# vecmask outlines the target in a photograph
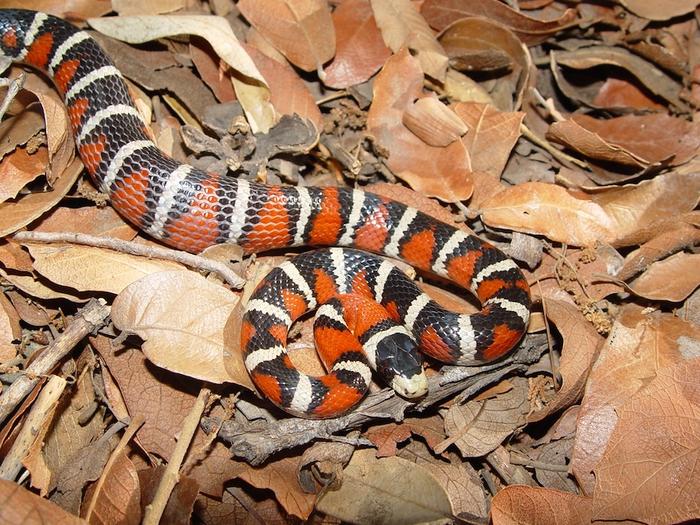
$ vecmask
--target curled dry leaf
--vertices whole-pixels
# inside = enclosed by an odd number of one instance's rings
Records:
[[[12,341],[21,339],[21,328],[19,322],[20,318],[16,310],[10,301],[3,293],[0,293],[0,363],[6,362],[16,357],[17,352],[17,348]]]
[[[491,519],[495,525],[502,525],[514,523],[532,523],[536,517],[537,522],[557,524],[586,524],[591,522],[592,506],[591,498],[557,490],[539,487],[532,487],[521,485],[513,485],[500,490],[494,497],[491,504]]]
[[[565,301],[561,301],[550,298],[546,300],[546,310],[548,318],[552,320],[562,337],[563,341],[559,372],[561,376],[561,387],[543,409],[530,414],[527,418],[529,422],[539,421],[552,414],[570,406],[577,402],[583,394],[589,371],[595,362],[598,347],[603,340],[591,323],[583,316],[579,308]]]
[[[80,245],[40,244],[25,243],[34,259],[33,265],[35,270],[54,283],[81,291],[104,291],[118,294],[129,285],[147,275],[163,271],[184,269],[182,265],[174,262],[150,259],[117,252],[112,250]]]
[[[466,124],[448,107],[435,97],[428,96],[419,99],[404,112],[402,119],[403,124],[418,137],[430,146],[445,147],[461,137],[468,131]]]
[[[595,482],[593,472],[605,451],[611,436],[618,422],[618,411],[630,398],[648,387],[651,380],[659,375],[663,369],[694,360],[698,354],[695,342],[700,338],[700,331],[697,326],[679,319],[669,314],[658,313],[644,314],[639,306],[625,306],[618,317],[607,340],[601,348],[596,365],[591,371],[578,418],[578,428],[572,453],[571,470],[586,493],[593,494]],[[671,399],[660,396],[657,413],[659,418],[672,409]],[[630,446],[638,446],[639,437],[650,431],[646,424],[630,434],[636,437],[630,441]],[[640,476],[623,477],[620,472],[617,481],[621,487],[639,480]]]
[[[224,326],[234,306],[238,300],[238,296],[194,272],[186,271],[166,271],[149,275],[127,287],[115,299],[112,310],[112,319],[118,328],[129,333],[137,334],[144,340],[143,351],[151,362],[166,369],[192,377],[216,383],[231,382],[246,386],[251,384],[246,372],[234,377],[228,374],[224,365]],[[197,301],[192,302],[191,297],[197,297]]]
[[[457,20],[468,17],[481,17],[493,20],[509,28],[527,45],[537,45],[556,33],[568,27],[576,25],[576,10],[568,9],[557,19],[545,21],[530,17],[497,0],[466,1],[462,0],[426,0],[423,4],[421,12],[430,25],[437,30],[441,31]]]
[[[26,185],[40,176],[44,175],[48,160],[48,151],[45,147],[41,147],[31,154],[24,148],[19,148],[5,157],[0,165],[0,203],[16,198],[19,193]]]
[[[359,523],[377,522],[386,523],[405,523],[428,522],[435,520],[443,520],[453,515],[450,501],[444,489],[433,476],[420,465],[397,457],[377,459],[373,450],[358,450],[353,455],[352,459],[343,472],[343,483],[339,490],[325,492],[320,498],[317,504],[317,509],[329,515],[348,522]]]
[[[380,32],[377,26],[369,0],[343,0],[333,12],[332,18],[336,34],[336,55],[330,65],[325,69],[323,81],[327,86],[338,89],[348,88],[366,81],[379,70],[392,53],[385,45]]]
[[[600,241],[616,246],[627,246],[646,241],[670,225],[678,222],[678,216],[695,208],[700,195],[700,178],[694,173],[672,172],[638,184],[604,190],[590,194],[570,191],[556,185],[537,182],[526,183],[508,188],[492,197],[482,205],[482,218],[489,226],[511,229],[544,235],[553,240],[576,246],[588,246]]]
[[[644,273],[629,284],[635,294],[653,300],[680,302],[689,296],[700,284],[700,254],[677,253],[664,260],[652,263]]]
[[[376,21],[386,45],[395,53],[405,47],[415,52],[423,72],[427,75],[441,82],[445,79],[448,63],[447,55],[423,17],[418,11],[414,3],[409,0],[371,0],[372,7]]]
[[[317,71],[335,55],[335,33],[328,4],[325,0],[242,0],[236,5],[249,22],[292,63],[305,71]]]
[[[551,67],[558,83],[566,89],[565,81],[556,69],[561,65],[576,69],[587,69],[603,65],[612,65],[622,68],[634,76],[650,91],[684,111],[689,111],[688,105],[679,97],[682,86],[652,64],[624,49],[612,47],[597,46],[595,47],[579,49],[575,51],[553,51],[550,56],[551,60]],[[568,91],[576,89],[568,85]]]
[[[221,17],[188,15],[184,16],[169,16],[150,16],[95,18],[89,20],[90,25],[102,33],[132,44],[141,43],[160,38],[186,34],[192,34],[205,38],[216,52],[225,62],[242,75],[247,78],[246,82],[235,83],[235,87],[242,107],[254,132],[266,132],[275,122],[274,110],[269,102],[270,94],[266,82],[235,36],[227,20]]]
[[[456,141],[445,148],[437,148],[424,143],[403,125],[402,120],[404,112],[422,94],[423,75],[416,59],[404,49],[388,60],[374,83],[374,98],[368,114],[367,129],[381,147],[388,151],[387,165],[398,176],[405,180],[416,191],[451,202],[468,198],[473,189],[469,176],[466,150],[460,141]]]
[[[85,525],[85,521],[71,514],[55,504],[33,493],[12,481],[0,480],[0,522],[7,523],[54,523],[58,525]]]
[[[596,481],[593,503],[593,518],[603,520],[632,520],[645,523],[678,523],[693,519],[700,515],[700,502],[697,497],[697,488],[700,484],[700,471],[697,467],[700,457],[700,390],[695,382],[700,372],[700,359],[696,358],[656,370],[654,374],[648,377],[643,388],[630,397],[626,397],[616,409],[619,419],[610,437],[604,453],[594,470]]]
[[[499,86],[490,90],[495,104],[503,111],[511,111],[520,107],[525,90],[529,83],[532,61],[528,50],[510,29],[492,20],[474,17],[461,19],[448,26],[438,38],[451,60],[453,67],[459,62],[469,71],[478,71],[486,69],[485,65],[471,64],[470,57],[480,56],[484,60],[493,55],[506,57],[507,63],[499,68],[500,74],[498,81]]]
[[[700,125],[662,113],[645,115],[630,115],[609,119],[596,119],[586,115],[575,115],[569,120],[552,123],[546,137],[568,146],[595,160],[618,163],[638,168],[646,168],[652,165],[668,161],[673,165],[685,163],[695,155],[700,145]]]

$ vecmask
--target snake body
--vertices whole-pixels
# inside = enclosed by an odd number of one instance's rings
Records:
[[[516,263],[490,244],[404,204],[359,189],[266,185],[206,172],[177,161],[160,151],[150,138],[147,125],[136,108],[121,73],[89,34],[54,16],[26,10],[0,9],[0,53],[14,62],[22,62],[49,74],[64,99],[80,156],[90,176],[120,214],[143,231],[173,247],[196,253],[213,244],[235,243],[249,253],[294,246],[342,246],[355,250],[335,248],[305,253],[273,270],[259,285],[248,304],[241,331],[241,343],[247,367],[258,388],[278,406],[299,416],[328,417],[343,413],[360,400],[369,383],[368,359],[360,355],[359,346],[370,344],[369,364],[378,365],[382,374],[395,375],[400,393],[408,396],[421,394],[424,387],[419,359],[412,353],[416,344],[429,355],[445,363],[468,364],[494,360],[506,354],[521,339],[529,319],[530,298],[528,284]],[[458,315],[441,309],[390,263],[366,251],[401,259],[424,271],[434,273],[474,292],[484,308],[475,315]],[[310,308],[319,307],[315,330],[320,338],[329,338],[326,376],[309,377],[296,370],[285,351],[287,331],[292,322]],[[386,314],[377,314],[364,300],[380,302]],[[354,330],[361,344],[353,343],[347,332]]]

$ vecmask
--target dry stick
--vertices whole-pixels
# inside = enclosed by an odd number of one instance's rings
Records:
[[[333,439],[335,433],[359,427],[363,424],[379,419],[402,420],[408,410],[421,412],[458,392],[472,395],[510,374],[526,370],[528,365],[538,361],[541,355],[547,348],[546,338],[540,334],[530,334],[509,361],[478,367],[482,373],[452,383],[442,384],[444,377],[437,375],[429,378],[429,394],[417,404],[397,396],[391,390],[386,389],[369,396],[350,413],[337,418],[324,420],[314,420],[291,418],[270,422],[261,421],[245,422],[230,420],[223,423],[219,436],[224,441],[229,444],[232,453],[254,465],[261,465],[274,453],[306,444],[316,439]],[[204,418],[203,424],[204,430],[209,431],[220,423],[214,418]]]
[[[51,415],[56,404],[66,385],[66,380],[54,375],[48,381],[34,403],[12,447],[0,466],[0,479],[14,481],[22,468],[22,462],[37,437],[45,419]]]
[[[101,300],[92,299],[85,307],[78,311],[68,327],[46,347],[24,372],[24,374],[3,391],[0,397],[0,425],[8,417],[17,406],[31,391],[38,383],[41,377],[46,375],[86,336],[103,325],[110,312],[109,307]]]
[[[143,424],[145,420],[142,415],[137,415],[131,422],[122,436],[119,443],[110,456],[94,489],[86,512],[84,518],[87,522],[92,522],[91,516],[94,511],[103,486],[108,475],[110,475],[110,471],[120,453],[124,451],[127,445],[134,435]]]
[[[30,241],[48,243],[66,242],[108,249],[133,255],[149,257],[175,261],[190,267],[217,273],[234,288],[242,288],[246,281],[223,263],[185,252],[156,246],[149,246],[129,241],[111,238],[94,236],[80,233],[60,232],[49,232],[23,231],[15,234],[13,239],[17,241]]]
[[[178,441],[161,479],[155,495],[151,503],[146,506],[142,525],[158,525],[162,516],[171,493],[179,480],[179,470],[185,455],[189,447],[195,432],[198,427],[202,414],[207,404],[207,399],[211,393],[207,388],[202,388],[191,410],[183,422]]]

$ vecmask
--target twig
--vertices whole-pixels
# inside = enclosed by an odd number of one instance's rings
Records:
[[[111,238],[99,237],[80,233],[60,232],[49,232],[23,231],[15,234],[13,238],[17,241],[29,241],[49,243],[65,242],[109,249],[133,255],[169,260],[181,263],[190,267],[217,273],[234,288],[242,288],[246,281],[223,263],[185,252],[156,246],[149,246],[129,241]]]
[[[93,490],[91,498],[84,517],[86,521],[91,522],[91,516],[95,509],[96,504],[105,481],[110,474],[111,469],[119,455],[125,450],[126,446],[138,430],[143,424],[145,420],[142,415],[137,415],[131,422],[125,432],[122,436],[117,446],[113,451],[103,470],[101,475]]]
[[[570,163],[587,170],[588,166],[585,162],[567,154],[556,148],[549,142],[541,138],[534,133],[525,125],[521,123],[520,130],[525,138],[544,149],[563,164]]]
[[[7,418],[16,407],[31,391],[37,385],[41,378],[49,373],[84,337],[103,325],[110,312],[103,300],[96,300],[92,299],[83,309],[79,310],[66,329],[53,341],[47,346],[25,371],[24,375],[16,380],[4,390],[0,396],[0,425]]]
[[[494,364],[479,368],[488,370],[452,383],[443,384],[444,378],[441,374],[429,378],[429,394],[417,404],[396,396],[391,390],[386,389],[369,396],[352,412],[338,418],[323,420],[311,420],[291,418],[271,422],[259,421],[253,422],[230,420],[223,423],[219,437],[229,444],[233,454],[243,458],[253,465],[259,465],[265,462],[271,455],[283,450],[306,444],[316,439],[330,439],[335,433],[356,428],[370,421],[382,419],[402,420],[407,412],[422,412],[458,392],[471,395],[500,380],[507,375],[524,371],[528,365],[538,361],[542,352],[546,349],[546,338],[541,334],[532,334],[527,337],[515,355],[499,363],[500,368],[494,369]],[[203,427],[208,431],[220,423],[213,418],[204,418]]]
[[[50,416],[55,406],[66,385],[66,380],[54,375],[48,381],[34,403],[13,445],[0,466],[0,479],[14,481],[22,468],[22,461],[26,456],[30,448],[38,436],[39,432],[45,419]]]
[[[198,427],[202,414],[206,406],[210,392],[207,388],[202,388],[192,408],[183,423],[179,438],[151,503],[146,506],[142,525],[158,525],[160,521],[171,493],[179,480],[179,470],[185,455],[189,447],[195,432]]]

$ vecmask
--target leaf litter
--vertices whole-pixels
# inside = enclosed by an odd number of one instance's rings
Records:
[[[245,257],[233,247],[219,247],[192,258],[163,248],[122,221],[86,178],[74,147],[65,110],[45,78],[16,66],[8,70],[17,94],[0,124],[0,446],[0,522],[178,523],[319,522],[387,523],[475,521],[495,523],[681,522],[699,518],[700,397],[696,386],[700,359],[699,160],[698,22],[695,1],[562,2],[555,0],[437,0],[135,1],[63,2],[17,0],[12,7],[41,8],[91,29],[123,72],[159,146],[181,160],[230,176],[272,183],[365,187],[487,238],[525,266],[535,300],[530,330],[513,356],[498,364],[466,369],[427,363],[430,394],[415,404],[397,397],[383,385],[375,385],[357,410],[334,420],[310,421],[283,416],[255,394],[236,345],[241,308],[258,280],[288,255]],[[318,372],[309,319],[293,327],[289,354],[300,368]],[[475,301],[421,274],[421,286],[438,301],[458,311],[474,311]]]

